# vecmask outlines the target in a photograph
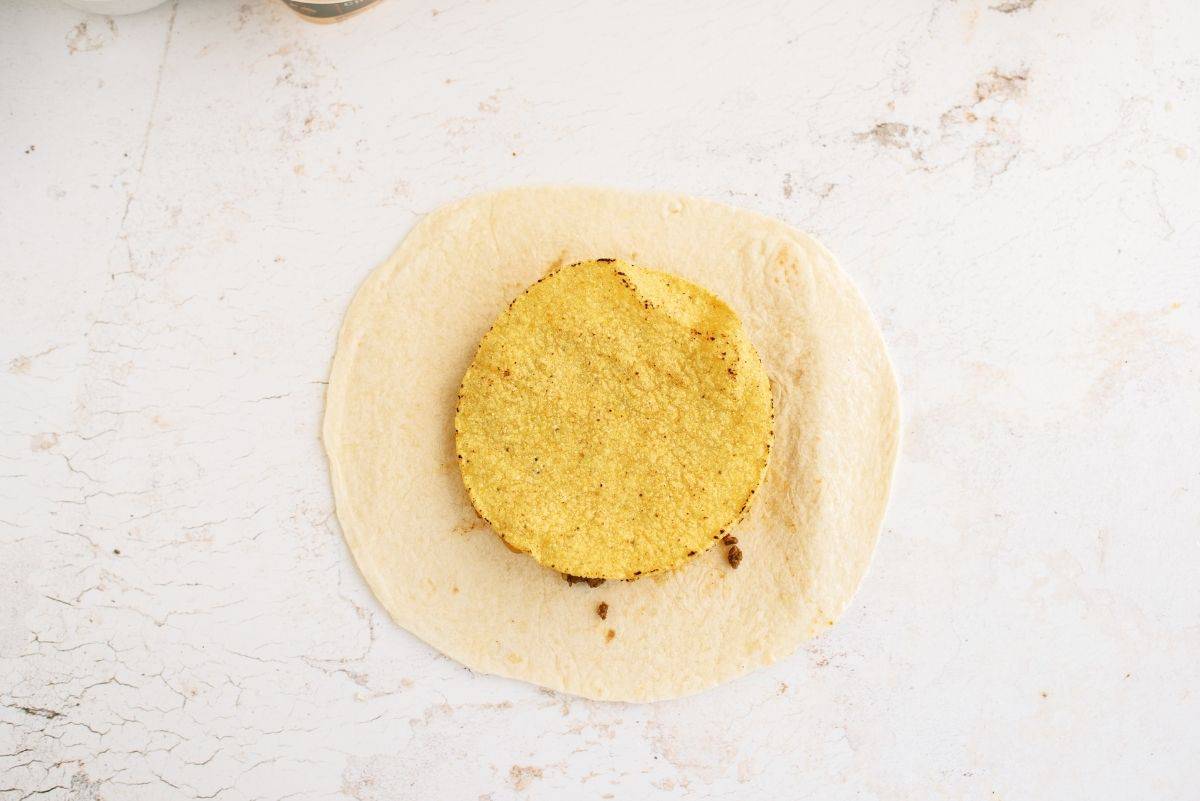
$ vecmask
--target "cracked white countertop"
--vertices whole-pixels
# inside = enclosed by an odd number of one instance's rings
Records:
[[[145,14],[108,20],[43,0],[6,7],[0,42],[0,801],[679,799],[1196,799],[1200,770],[1200,6],[1192,2],[905,0],[898,2],[583,3],[392,0],[339,26],[309,26],[272,0],[170,2]],[[881,322],[904,389],[904,445],[890,511],[872,569],[840,624],[786,661],[691,699],[645,706],[591,702],[469,672],[392,625],[368,592],[340,539],[318,436],[325,380],[341,316],[358,284],[426,210],[473,192],[513,184],[562,181],[679,190],[759,210],[812,232],[838,254]]]

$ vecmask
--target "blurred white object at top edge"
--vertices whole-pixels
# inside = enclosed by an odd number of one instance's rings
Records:
[[[147,10],[163,3],[166,0],[62,0],[67,4],[80,10],[106,15],[132,14]]]
[[[325,23],[339,21],[375,5],[380,0],[282,0],[285,4],[309,21]],[[66,4],[81,10],[99,14],[109,15],[130,14],[144,11],[159,5],[167,0],[63,0]]]

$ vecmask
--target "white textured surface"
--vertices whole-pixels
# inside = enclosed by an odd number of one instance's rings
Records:
[[[111,22],[44,1],[6,9],[0,45],[0,799],[215,799],[820,798],[1195,798],[1200,781],[1200,119],[1200,7],[1193,3],[1060,2],[734,3],[417,3],[395,0],[338,27],[309,26],[268,0],[183,2]],[[872,572],[840,625],[786,662],[693,699],[644,707],[586,702],[467,672],[389,624],[364,587],[337,533],[317,430],[335,330],[356,284],[393,249],[418,214],[469,192],[530,181],[574,181],[688,191],[776,215],[817,235],[839,255],[881,319],[905,390],[905,444],[892,506]]]

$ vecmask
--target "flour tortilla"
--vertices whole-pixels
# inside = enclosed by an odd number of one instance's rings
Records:
[[[505,676],[596,699],[644,701],[692,694],[790,655],[802,641],[831,626],[850,600],[868,565],[882,521],[897,450],[899,393],[880,333],[855,288],[820,243],[778,221],[712,202],[679,195],[574,187],[533,187],[473,197],[435,211],[415,226],[394,255],[370,275],[357,294],[343,324],[329,382],[324,432],[339,520],[351,551],[369,586],[397,623],[473,670]],[[772,380],[776,421],[770,465],[756,502],[736,531],[746,558],[735,571],[716,547],[675,570],[630,582],[572,586],[528,556],[512,552],[475,514],[463,488],[455,458],[453,422],[457,389],[481,336],[511,300],[551,268],[594,258],[619,258],[679,275],[715,292],[738,313]],[[601,601],[608,604],[607,620],[594,612]]]

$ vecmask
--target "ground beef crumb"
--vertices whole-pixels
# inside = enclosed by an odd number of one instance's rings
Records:
[[[740,548],[736,545],[732,545],[727,552],[727,558],[729,563],[732,568],[736,569],[742,561],[743,554]]]
[[[735,545],[739,542],[737,538],[731,534],[727,534],[721,540],[723,544],[727,546]]]
[[[605,579],[601,578],[589,578],[570,575],[571,574],[562,574],[570,586],[580,582],[586,582],[589,587],[594,588],[599,586],[605,582]]]
[[[608,610],[609,608],[607,602],[601,602],[597,607],[596,611],[599,617],[603,620],[607,618]]]

